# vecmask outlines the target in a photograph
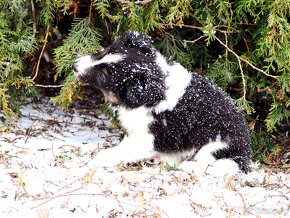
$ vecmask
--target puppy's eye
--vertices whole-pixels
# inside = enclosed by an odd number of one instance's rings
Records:
[[[109,76],[109,71],[107,67],[106,68],[102,68],[102,72],[105,76]]]
[[[109,66],[105,63],[102,63],[97,66],[101,69],[107,69],[108,67]]]

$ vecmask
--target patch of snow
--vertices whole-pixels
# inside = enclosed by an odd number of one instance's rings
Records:
[[[290,178],[289,174],[260,169],[256,166],[253,171],[247,175],[239,174],[232,176],[215,177],[211,175],[206,175],[197,178],[194,173],[180,170],[169,172],[159,166],[147,167],[137,170],[122,169],[117,167],[105,168],[91,166],[92,158],[101,150],[108,146],[113,146],[119,143],[121,130],[112,128],[110,124],[110,119],[95,109],[84,109],[84,103],[77,105],[68,111],[64,111],[51,104],[47,97],[38,102],[27,102],[21,109],[18,121],[9,133],[0,132],[0,217],[7,217],[140,217],[202,217],[241,217],[245,216],[268,217],[290,217],[289,206],[290,194],[289,190]]]

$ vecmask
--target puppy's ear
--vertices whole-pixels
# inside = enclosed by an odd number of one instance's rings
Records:
[[[131,81],[126,84],[124,90],[122,90],[121,97],[126,106],[130,107],[128,108],[133,108],[138,107],[143,105],[147,102],[148,98],[146,87],[142,81],[140,80],[134,80],[136,81]]]
[[[153,47],[151,43],[151,37],[143,33],[142,33],[135,31],[127,31],[122,35],[120,39],[124,44],[127,48],[137,49],[141,52],[145,54],[150,54],[152,53],[152,49]]]

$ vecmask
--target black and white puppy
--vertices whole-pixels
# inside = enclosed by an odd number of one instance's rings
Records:
[[[231,99],[219,88],[207,79],[194,73],[190,72],[178,63],[166,59],[152,46],[150,37],[142,33],[129,31],[122,35],[112,44],[99,53],[78,58],[75,62],[73,68],[76,76],[82,81],[90,84],[101,90],[108,102],[118,110],[120,122],[128,134],[118,146],[100,152],[95,159],[96,166],[109,166],[137,161],[145,159],[158,158],[171,164],[178,164],[185,160],[194,160],[189,162],[197,173],[203,173],[210,166],[214,171],[219,170],[225,171],[225,173],[248,172],[251,155],[251,148],[249,134],[242,114],[238,112]]]

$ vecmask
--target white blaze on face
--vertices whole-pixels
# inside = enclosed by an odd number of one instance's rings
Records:
[[[85,73],[86,69],[87,69],[94,66],[99,65],[103,63],[108,63],[108,64],[112,63],[116,63],[124,59],[125,57],[124,55],[118,54],[107,54],[109,55],[105,55],[102,59],[97,60],[93,60],[91,55],[90,57],[90,55],[77,58],[74,64],[74,71],[77,75],[81,75]]]

